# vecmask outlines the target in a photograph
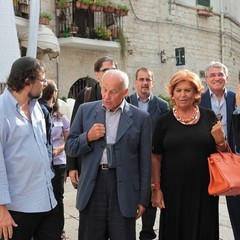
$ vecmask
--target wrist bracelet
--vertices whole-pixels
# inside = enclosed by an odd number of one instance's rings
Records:
[[[152,190],[156,189],[160,190],[160,184],[158,183],[152,183],[151,186]]]

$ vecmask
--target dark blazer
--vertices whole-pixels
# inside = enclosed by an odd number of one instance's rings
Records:
[[[91,86],[91,92],[90,99],[87,101],[90,102],[100,100],[102,99],[101,94],[101,89],[99,83],[95,84],[97,85]],[[71,123],[72,123],[75,116],[79,107],[83,102],[84,104],[84,95],[85,89],[84,89],[81,91],[80,92],[76,98],[71,118]]]
[[[236,149],[239,154],[240,150],[240,114],[233,114],[232,123],[232,128],[234,141],[236,148]]]
[[[169,111],[169,103],[164,100],[156,96],[152,95],[149,102],[148,112],[150,115],[152,127],[152,132],[154,131],[157,123],[161,116],[163,115]],[[129,96],[128,96],[126,100],[133,105],[138,107],[138,103],[137,94],[135,93]]]
[[[118,199],[121,212],[125,217],[135,217],[137,212],[138,204],[147,206],[149,202],[150,183],[151,173],[151,124],[149,114],[126,102],[120,118],[117,133],[115,147],[116,165],[117,187]],[[106,145],[105,138],[99,139],[88,144],[86,137],[87,131],[96,123],[101,123],[105,124],[105,111],[102,105],[102,101],[96,101],[82,104],[79,108],[72,124],[65,148],[67,154],[73,157],[81,156],[82,160],[82,164],[81,173],[78,186],[77,199],[77,207],[80,211],[84,209],[89,201],[94,188],[103,151]]]
[[[233,112],[235,109],[236,102],[235,97],[235,93],[231,91],[230,92],[228,89],[226,98],[227,112],[227,126],[228,138],[228,142],[233,152],[235,150],[233,138],[232,123],[232,118]],[[210,109],[212,109],[211,102],[210,93],[209,89],[204,93],[202,95],[200,106]]]
[[[79,176],[81,172],[81,157],[73,157],[67,156],[67,160],[66,169],[67,171],[74,170],[78,170]],[[84,103],[84,88],[78,95],[76,98],[71,118],[71,125],[73,121],[80,105]],[[102,99],[101,94],[101,90],[98,82],[96,85],[91,87],[91,93],[89,101],[90,102]]]

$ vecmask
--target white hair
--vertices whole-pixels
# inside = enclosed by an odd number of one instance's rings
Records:
[[[118,78],[123,84],[123,88],[122,90],[128,89],[129,85],[129,79],[127,73],[122,71],[118,69],[111,69],[107,71],[103,74],[102,79],[103,82],[105,80],[103,79],[107,76],[106,75],[110,77],[113,77],[114,76]]]

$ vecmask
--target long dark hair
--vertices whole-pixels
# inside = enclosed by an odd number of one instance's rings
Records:
[[[56,112],[57,116],[57,120],[60,120],[63,114],[59,111],[59,103],[58,99],[57,99],[52,108],[52,114]]]

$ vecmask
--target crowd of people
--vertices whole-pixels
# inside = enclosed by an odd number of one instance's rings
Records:
[[[216,151],[226,151],[228,143],[233,152],[240,152],[240,86],[237,90],[237,94],[227,89],[228,68],[222,62],[212,62],[206,67],[205,76],[207,89],[204,88],[198,75],[185,68],[174,73],[167,86],[169,102],[153,94],[152,90],[155,84],[153,72],[149,68],[143,67],[137,69],[134,80],[135,92],[129,95],[129,79],[126,73],[118,69],[116,61],[112,57],[104,56],[95,62],[94,67],[97,83],[82,90],[76,98],[70,123],[68,118],[59,110],[57,85],[54,81],[46,78],[46,69],[41,61],[30,57],[20,57],[12,65],[6,88],[0,98],[0,108],[3,109],[0,119],[0,240],[56,240],[67,239],[64,229],[64,182],[68,176],[77,192],[76,206],[79,212],[78,240],[134,240],[138,238],[142,240],[156,239],[156,234],[153,228],[156,217],[156,209],[160,208],[159,240],[219,240],[219,197],[208,195],[209,174],[207,158]],[[240,196],[226,196],[229,215],[235,240],[240,240]],[[136,236],[136,222],[137,218],[142,218],[142,228],[139,236]]]

